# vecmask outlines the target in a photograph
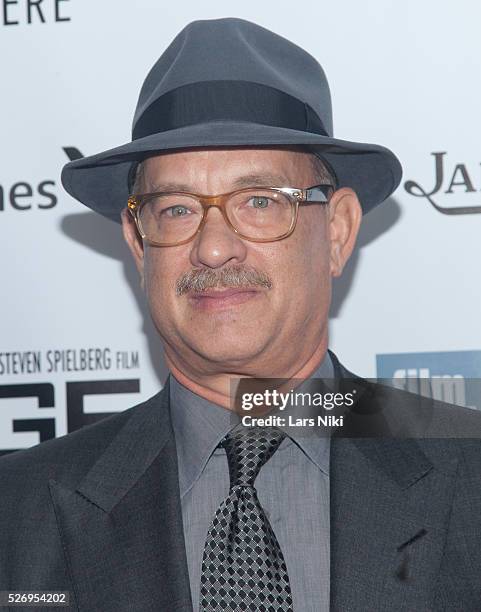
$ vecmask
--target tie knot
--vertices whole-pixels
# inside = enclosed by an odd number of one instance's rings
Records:
[[[247,427],[237,427],[224,438],[221,444],[225,449],[228,461],[230,477],[230,484],[231,488],[237,485],[253,486],[255,480],[261,468],[272,456],[279,446],[285,436],[283,432],[275,428]]]

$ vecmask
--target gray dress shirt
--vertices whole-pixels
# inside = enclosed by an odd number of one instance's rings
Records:
[[[273,456],[262,468],[255,484],[260,502],[277,537],[287,565],[295,612],[329,612],[330,565],[329,478],[329,438],[306,435],[306,430],[289,427],[285,430],[288,435]],[[194,611],[199,609],[200,574],[206,537],[215,513],[229,492],[229,474],[225,450],[217,447],[222,439],[236,425],[231,412],[193,393],[171,376],[170,380],[172,421],[177,450],[181,502],[189,576]],[[326,357],[311,378],[332,379],[334,371],[330,356],[326,352]]]

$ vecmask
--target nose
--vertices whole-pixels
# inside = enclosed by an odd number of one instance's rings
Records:
[[[193,266],[201,267],[218,268],[228,263],[240,263],[245,260],[247,253],[247,248],[245,242],[229,227],[220,210],[211,206],[206,212],[206,219],[203,227],[195,239],[191,250],[190,259]]]

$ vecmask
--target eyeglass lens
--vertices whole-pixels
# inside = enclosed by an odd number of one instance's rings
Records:
[[[281,236],[289,230],[294,212],[292,201],[288,195],[274,190],[258,188],[235,193],[227,200],[225,209],[226,215],[233,227],[241,234],[249,238],[258,239],[274,239]],[[196,232],[201,222],[203,211],[202,205],[198,199],[191,195],[179,193],[171,193],[153,196],[145,200],[140,213],[140,224],[147,238],[153,241],[163,243],[172,243],[184,241]]]

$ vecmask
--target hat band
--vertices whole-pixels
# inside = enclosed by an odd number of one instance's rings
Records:
[[[157,133],[192,125],[221,120],[247,122],[296,130],[328,136],[320,118],[309,105],[290,95],[272,87],[248,81],[216,80],[191,83],[172,90],[156,99],[140,116],[133,128],[132,139],[136,140]]]

